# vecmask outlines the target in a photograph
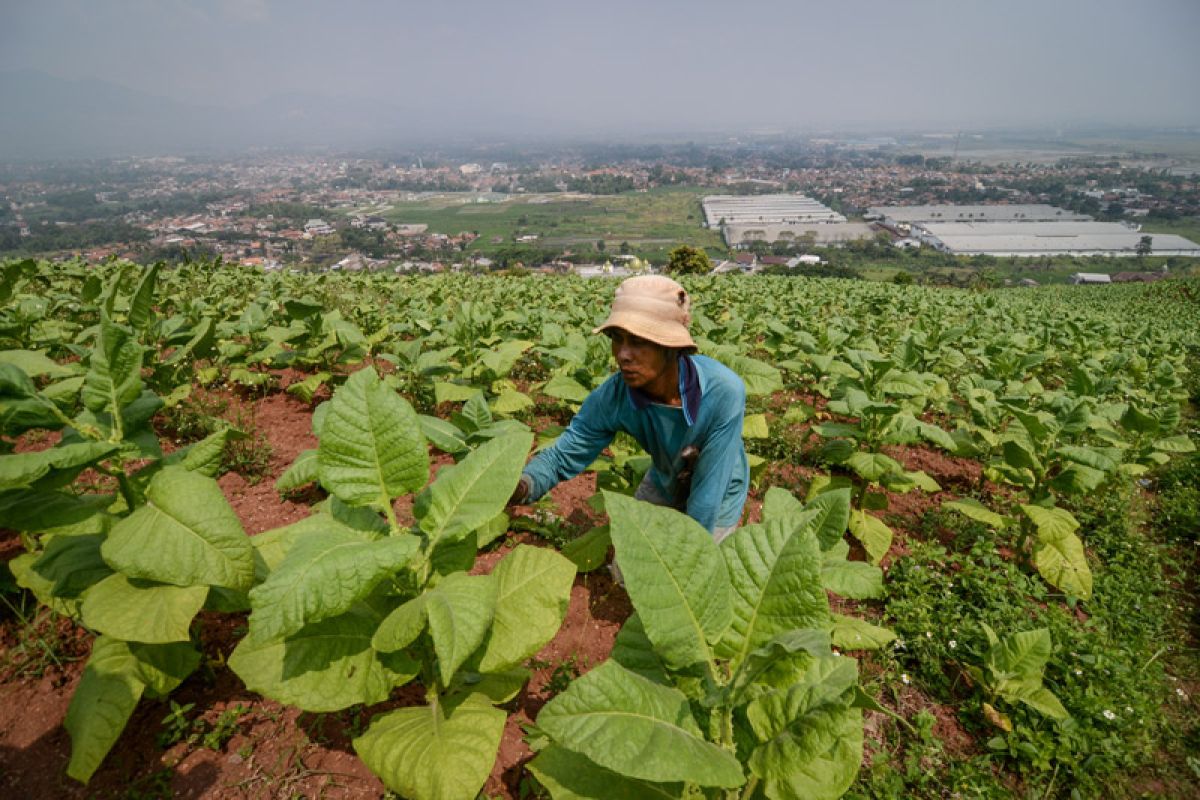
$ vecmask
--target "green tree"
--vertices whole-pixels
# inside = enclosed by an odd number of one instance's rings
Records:
[[[666,271],[673,274],[706,274],[712,270],[712,264],[706,252],[702,249],[686,245],[682,245],[670,251]]]
[[[1149,235],[1143,235],[1140,238],[1135,250],[1137,257],[1143,257],[1152,253],[1152,237]]]

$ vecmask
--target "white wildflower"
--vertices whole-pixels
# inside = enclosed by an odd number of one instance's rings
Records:
[[[1178,696],[1184,700],[1188,699],[1187,695],[1182,688],[1176,687],[1175,692]]]
[[[927,638],[931,639],[933,636],[932,632],[926,630],[925,634]]]
[[[1101,713],[1105,719],[1111,721],[1116,719],[1116,714],[1110,710],[1106,709]]]
[[[952,649],[956,649],[957,645],[956,640],[950,640],[948,643],[949,648]]]
[[[1075,668],[1074,672],[1076,676],[1081,676],[1083,675],[1083,671],[1081,669]]]
[[[901,678],[902,682],[906,685],[910,685],[911,681],[909,677],[906,673],[902,673]]]

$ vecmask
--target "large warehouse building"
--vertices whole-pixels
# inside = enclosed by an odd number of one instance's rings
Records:
[[[1170,234],[1148,234],[1119,223],[1098,222],[1026,223],[1019,222],[997,223],[944,222],[924,224],[914,228],[913,236],[923,242],[950,253],[967,255],[984,254],[996,256],[1106,255],[1111,256],[1135,256],[1142,238],[1150,237],[1151,254],[1158,255],[1200,256],[1200,246],[1181,236]]]
[[[1072,255],[1136,256],[1143,237],[1150,236],[1150,253],[1158,255],[1200,256],[1200,245],[1178,235],[1145,233],[1135,226],[1120,222],[1099,222],[1086,215],[1044,204],[1017,205],[956,205],[882,206],[869,208],[869,216],[896,234],[949,253],[967,255],[989,255],[1002,257]]]
[[[707,227],[720,229],[728,245],[732,247],[744,247],[753,242],[804,242],[824,246],[839,245],[854,239],[867,238],[875,234],[869,225],[862,223],[849,223],[844,216],[821,203],[802,194],[778,194],[746,196],[719,195],[705,197],[702,202]]]
[[[845,222],[845,217],[819,202],[801,194],[778,194],[745,196],[725,195],[706,196],[702,201],[707,227],[714,228],[730,225],[755,224],[789,224]]]
[[[1085,221],[1092,220],[1090,216],[1044,204],[1014,204],[1010,205],[930,205],[908,206],[882,206],[868,208],[869,215],[891,224],[902,223],[906,224],[940,222],[1044,222]]]

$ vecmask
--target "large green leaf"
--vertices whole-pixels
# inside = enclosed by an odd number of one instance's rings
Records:
[[[1005,690],[1014,686],[1033,682],[1040,683],[1045,666],[1052,653],[1052,640],[1048,629],[1041,628],[1032,630],[1018,632],[1007,636],[994,643],[987,654],[986,663],[997,680],[998,689]]]
[[[992,511],[977,500],[969,497],[963,497],[958,499],[944,502],[941,508],[947,508],[958,512],[972,519],[998,529],[1006,526],[1008,519]]]
[[[849,528],[851,532],[863,545],[867,552],[872,564],[878,565],[890,548],[893,536],[891,529],[877,517],[870,514],[866,511],[857,509],[851,512],[849,520]]]
[[[318,480],[318,450],[310,449],[301,452],[288,468],[277,480],[275,484],[275,489],[282,493],[294,490]]]
[[[852,454],[845,460],[845,465],[856,472],[863,480],[878,482],[889,475],[904,472],[903,466],[894,459],[882,453],[858,451]]]
[[[719,654],[730,659],[735,669],[748,654],[781,633],[795,629],[824,627],[828,620],[828,601],[820,582],[821,556],[814,530],[817,510],[806,510],[769,520],[763,524],[746,526],[724,541],[720,547],[732,589],[732,619],[718,650]]]
[[[132,297],[131,296],[128,318],[129,324],[134,330],[143,331],[147,329],[152,319],[154,287],[158,272],[164,262],[156,262],[145,269]]]
[[[667,665],[681,669],[700,661],[712,661],[711,643],[718,641],[732,619],[731,591],[724,561],[710,534],[691,518],[671,509],[655,506],[607,491],[603,493],[610,518],[610,532],[631,601],[641,614],[648,635]]]
[[[541,750],[528,765],[528,769],[549,792],[553,800],[676,800],[682,796],[684,788],[682,783],[656,783],[630,778],[599,766],[585,757],[560,746],[552,745]]]
[[[856,778],[862,758],[863,738],[861,710],[850,705],[857,676],[854,660],[845,657],[816,659],[808,669],[805,679],[787,691],[768,694],[753,701],[746,711],[760,744],[750,755],[749,766],[753,774],[759,777],[766,797],[782,800],[831,800],[842,796]]]
[[[878,567],[859,561],[849,561],[844,559],[824,560],[821,566],[821,583],[824,588],[846,598],[859,600],[882,598],[884,591],[882,571]]]
[[[817,512],[811,523],[821,550],[827,551],[842,540],[848,525],[851,511],[851,488],[832,488],[817,494],[803,506],[806,511]]]
[[[499,562],[492,574],[497,583],[495,616],[485,642],[479,668],[483,672],[499,671],[520,663],[536,653],[558,630],[566,613],[576,570],[572,563],[554,551],[520,544]]]
[[[1078,598],[1086,600],[1091,598],[1093,582],[1081,539],[1073,533],[1054,528],[1039,532],[1034,556],[1037,569],[1044,579],[1052,585]]]
[[[762,508],[762,517],[764,521],[785,516],[793,512],[798,512],[803,508],[803,504],[790,492],[780,487],[772,486],[765,492]]]
[[[15,349],[0,351],[0,365],[12,365],[28,376],[35,377],[44,375],[53,378],[69,377],[74,374],[74,370],[69,365],[61,365],[41,352],[28,350]]]
[[[142,389],[141,372],[143,349],[134,339],[130,330],[114,323],[106,317],[101,322],[99,339],[92,353],[88,372],[82,389],[81,398],[86,408],[94,412],[106,411],[115,418],[119,415],[121,409],[139,396]]]
[[[1023,504],[1019,507],[1034,523],[1040,534],[1059,536],[1063,534],[1070,534],[1079,528],[1079,523],[1067,510],[1058,507],[1048,508],[1035,505]]]
[[[0,491],[28,487],[57,469],[70,473],[69,480],[83,467],[98,462],[117,450],[119,445],[106,442],[81,442],[57,446],[40,451],[6,455],[0,455]]]
[[[463,573],[455,573],[445,577],[425,598],[425,611],[443,685],[449,684],[458,668],[482,643],[491,625],[496,605],[497,580],[491,575],[470,576]]]
[[[103,534],[57,535],[49,541],[44,552],[33,565],[33,570],[44,579],[53,582],[53,592],[56,596],[66,598],[78,597],[88,587],[112,574],[112,569],[102,560],[100,548],[104,538]]]
[[[483,698],[471,697],[451,710],[442,705],[402,708],[376,716],[367,731],[353,741],[355,750],[366,764],[392,790],[411,800],[473,800],[486,780],[495,760],[506,718],[505,712],[495,708]]]
[[[203,606],[209,590],[205,586],[182,587],[128,578],[119,572],[95,584],[83,595],[82,614],[84,624],[104,634],[127,641],[149,643],[167,643],[189,640],[190,622]]]
[[[176,688],[199,666],[201,655],[189,642],[178,642],[163,644],[151,644],[132,642],[123,642],[137,663],[138,678],[145,684],[148,697],[164,697]]]
[[[416,414],[408,402],[380,381],[373,368],[367,367],[353,374],[331,399],[322,427],[318,455],[318,472],[321,485],[349,505],[388,505],[393,498],[419,490],[428,479],[429,461],[425,443]]]
[[[833,614],[832,642],[835,646],[848,650],[874,650],[884,646],[897,638],[895,633],[890,630],[872,624],[858,618],[840,614]]]
[[[670,680],[661,659],[654,650],[654,646],[647,636],[639,615],[635,611],[625,622],[618,633],[610,655],[611,659],[625,668],[657,683],[668,685]]]
[[[413,510],[422,531],[432,540],[461,538],[490,520],[502,511],[518,482],[533,440],[532,433],[513,433],[486,442],[456,465],[443,467],[434,482],[417,497]]]
[[[146,492],[148,503],[115,525],[101,549],[104,559],[113,567],[129,576],[182,586],[209,585],[241,590],[249,589],[254,577],[253,549],[237,518],[215,480],[178,466],[164,468],[150,483]]]
[[[608,661],[572,683],[569,688],[546,705],[539,714],[537,724],[559,744],[586,757],[601,766],[633,778],[656,782],[690,781],[703,786],[736,787],[745,782],[740,766],[733,754],[705,740],[691,712],[686,696],[674,688],[659,685]]]
[[[310,531],[296,538],[283,560],[264,582],[250,591],[253,610],[249,622],[262,638],[278,638],[298,631],[307,624],[344,613],[373,590],[382,580],[396,572],[419,548],[419,539],[408,534],[372,541],[364,534],[331,528],[323,531]]]
[[[252,630],[239,643],[229,658],[229,665],[249,689],[277,701],[315,712],[336,711],[353,705],[378,703],[386,699],[393,688],[410,680],[417,673],[417,665],[399,654],[380,656],[371,647],[371,639],[380,621],[378,615],[356,608],[342,615],[311,624],[286,639],[265,639]]]
[[[67,768],[68,775],[86,784],[118,739],[145,689],[145,683],[140,679],[138,665],[125,643],[103,635],[95,640],[91,656],[73,695],[63,723],[72,740],[71,758]]]

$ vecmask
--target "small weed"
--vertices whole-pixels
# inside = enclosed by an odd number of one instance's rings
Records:
[[[158,800],[162,798],[172,796],[171,782],[174,772],[171,768],[164,768],[134,780],[121,796],[123,800]]]
[[[74,654],[72,645],[75,640],[71,628],[61,623],[61,617],[49,608],[43,607],[26,591],[15,594],[0,593],[0,601],[17,623],[17,643],[0,654],[0,674],[18,678],[26,677],[41,678],[51,666],[61,668],[67,663],[79,660],[82,656]]]
[[[237,732],[241,719],[250,709],[239,704],[227,709],[221,713],[215,723],[210,725],[201,715],[189,720],[188,715],[195,708],[193,703],[181,705],[170,700],[170,713],[162,719],[163,729],[157,738],[159,746],[165,749],[181,741],[191,745],[197,744],[209,750],[220,751],[233,735]]]
[[[558,694],[567,689],[572,681],[579,676],[580,670],[575,655],[572,655],[554,667],[545,687],[551,694]]]

